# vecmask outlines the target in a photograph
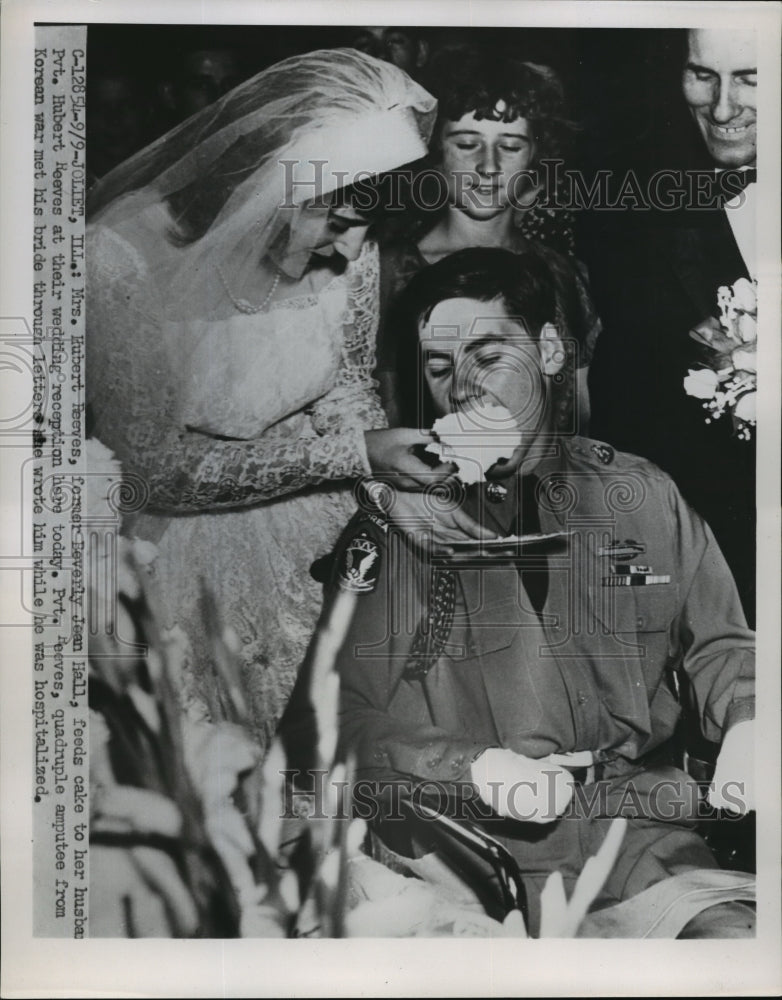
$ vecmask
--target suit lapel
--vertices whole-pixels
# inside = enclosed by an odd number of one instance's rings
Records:
[[[715,314],[717,307],[717,290],[720,285],[732,284],[740,277],[749,277],[724,210],[720,211],[705,211],[695,217],[697,222],[672,228],[670,243],[670,263],[673,270],[696,311],[696,315],[704,318]]]

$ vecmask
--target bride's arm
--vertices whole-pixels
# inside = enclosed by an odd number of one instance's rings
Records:
[[[366,472],[370,469],[363,441],[363,432],[387,428],[387,421],[372,373],[376,363],[375,354],[379,315],[379,257],[377,245],[369,240],[364,246],[357,261],[350,265],[346,276],[348,285],[348,310],[343,331],[342,359],[334,387],[311,407],[313,428],[319,433],[328,433],[329,429],[347,432],[361,432],[361,450]]]
[[[282,435],[280,426],[270,428],[258,439],[251,441],[222,441],[187,431],[170,436],[168,446],[159,449],[153,464],[146,463],[142,472],[150,488],[150,509],[173,512],[205,510],[245,506],[298,491],[308,486],[339,479],[353,478],[367,471],[359,459],[364,449],[362,433],[347,431],[322,437]]]
[[[148,279],[143,262],[128,244],[106,231],[94,235],[90,242],[90,297],[88,319],[88,388],[97,437],[117,454],[127,471],[142,477],[148,491],[148,509],[164,512],[188,512],[250,505],[324,482],[353,477],[369,472],[361,420],[343,420],[332,426],[301,416],[293,428],[286,420],[271,427],[259,438],[251,440],[225,440],[188,429],[177,420],[177,359],[169,357],[163,333],[160,304],[155,297],[157,283]]]

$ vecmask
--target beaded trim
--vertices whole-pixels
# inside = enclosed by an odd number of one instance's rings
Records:
[[[242,313],[250,315],[262,312],[269,304],[279,284],[281,276],[281,270],[277,265],[275,276],[271,287],[263,302],[258,305],[254,305],[245,299],[238,299],[234,295],[220,266],[217,264],[217,271],[221,282],[227,295],[234,306]]]

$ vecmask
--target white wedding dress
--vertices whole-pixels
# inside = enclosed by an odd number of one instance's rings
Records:
[[[321,608],[321,586],[309,573],[313,560],[329,552],[355,507],[351,481],[368,471],[363,430],[386,426],[372,378],[377,325],[378,257],[376,244],[366,243],[359,258],[317,293],[282,299],[251,315],[232,310],[225,318],[164,320],[165,267],[151,274],[142,251],[149,219],[121,232],[96,226],[89,236],[88,393],[95,435],[117,454],[128,477],[128,495],[147,505],[133,518],[126,518],[126,530],[158,545],[154,569],[162,605],[160,617],[164,625],[180,624],[192,647],[187,698],[199,701],[210,651],[200,601],[203,581],[213,594],[224,626],[230,627],[241,642],[244,690],[260,739],[267,743],[285,705]]]

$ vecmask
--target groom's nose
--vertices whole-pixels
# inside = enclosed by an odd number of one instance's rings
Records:
[[[449,399],[452,411],[456,411],[467,408],[473,400],[482,393],[480,383],[476,376],[475,366],[463,362],[457,365],[450,384]]]

